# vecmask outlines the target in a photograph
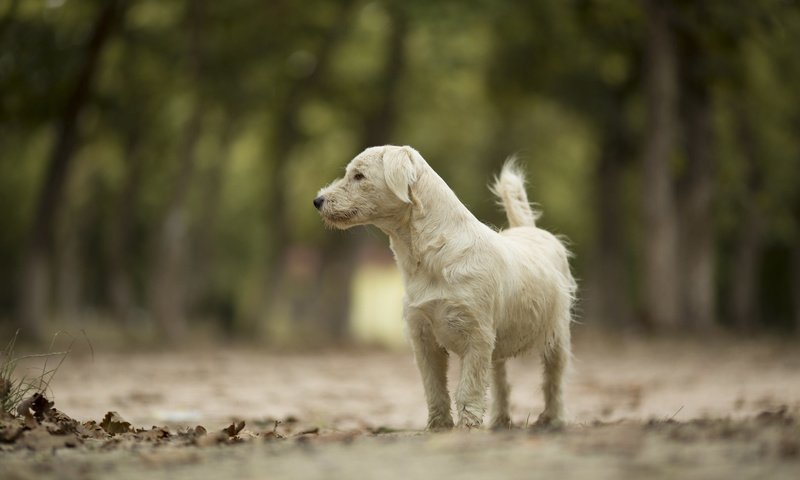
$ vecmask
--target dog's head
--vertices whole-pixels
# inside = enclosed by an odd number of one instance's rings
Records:
[[[358,155],[347,165],[344,177],[338,179],[320,190],[313,202],[326,224],[339,229],[345,229],[358,225],[391,222],[409,208],[413,201],[412,188],[418,177],[422,161],[420,156],[412,147],[388,146],[368,148]]]

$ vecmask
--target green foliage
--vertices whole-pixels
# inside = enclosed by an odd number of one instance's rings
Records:
[[[627,271],[637,272],[640,187],[638,173],[645,112],[642,74],[647,26],[640,2],[584,0],[441,2],[358,1],[132,0],[103,55],[91,95],[80,116],[79,145],[64,195],[53,255],[52,295],[56,317],[73,291],[81,311],[114,311],[117,272],[128,280],[136,317],[149,322],[148,293],[167,217],[182,177],[187,176],[188,191],[179,209],[188,232],[182,245],[190,317],[218,317],[222,311],[253,327],[271,271],[280,271],[287,249],[298,246],[331,255],[332,235],[321,227],[310,203],[317,189],[338,175],[348,160],[361,149],[370,112],[385,99],[381,76],[386,66],[391,28],[402,14],[408,23],[403,39],[405,60],[392,103],[398,111],[390,142],[415,145],[479,217],[500,227],[505,223],[485,188],[507,154],[519,153],[530,174],[531,198],[544,208],[544,226],[572,238],[579,277],[588,275],[600,230],[595,208],[600,157],[613,138],[619,148],[622,182],[621,199]],[[713,95],[716,168],[714,219],[721,246],[734,244],[743,202],[750,201],[737,114],[754,118],[754,140],[765,183],[756,200],[767,218],[766,241],[790,247],[800,238],[797,216],[800,175],[800,65],[796,53],[800,30],[797,2],[772,0],[730,2],[674,2],[680,52],[693,40],[704,55],[701,69],[689,73],[694,80],[710,86]],[[0,12],[0,205],[0,317],[11,317],[20,294],[19,271],[59,114],[82,65],[89,30],[103,3],[71,0],[64,2],[16,2]],[[196,139],[187,126],[197,119]],[[678,172],[686,158],[676,158]],[[191,169],[182,161],[191,155]]]

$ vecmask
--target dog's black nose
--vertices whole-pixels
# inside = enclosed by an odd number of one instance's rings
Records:
[[[324,202],[324,197],[320,196],[313,200],[313,205],[314,203],[315,208],[319,210],[322,206]]]

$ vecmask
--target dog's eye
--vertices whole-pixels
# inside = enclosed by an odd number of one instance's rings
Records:
[[[354,180],[359,181],[365,179],[365,176],[361,173],[356,173],[353,177]]]

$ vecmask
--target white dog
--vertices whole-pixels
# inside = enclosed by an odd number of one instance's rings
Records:
[[[327,225],[341,229],[372,223],[387,234],[405,285],[404,312],[417,363],[423,380],[429,412],[427,429],[452,429],[451,403],[447,387],[448,351],[459,355],[463,364],[455,398],[459,427],[476,427],[482,425],[486,390],[491,378],[493,397],[491,424],[494,428],[510,427],[509,392],[504,361],[530,349],[539,349],[543,357],[545,407],[538,419],[540,425],[561,425],[564,421],[563,382],[570,359],[571,308],[577,287],[569,269],[567,248],[552,234],[534,226],[538,214],[528,205],[523,176],[512,160],[506,163],[492,190],[501,200],[512,228],[498,232],[477,220],[415,149],[410,147],[386,146],[367,148],[349,163],[344,177],[323,188],[313,202]]]

